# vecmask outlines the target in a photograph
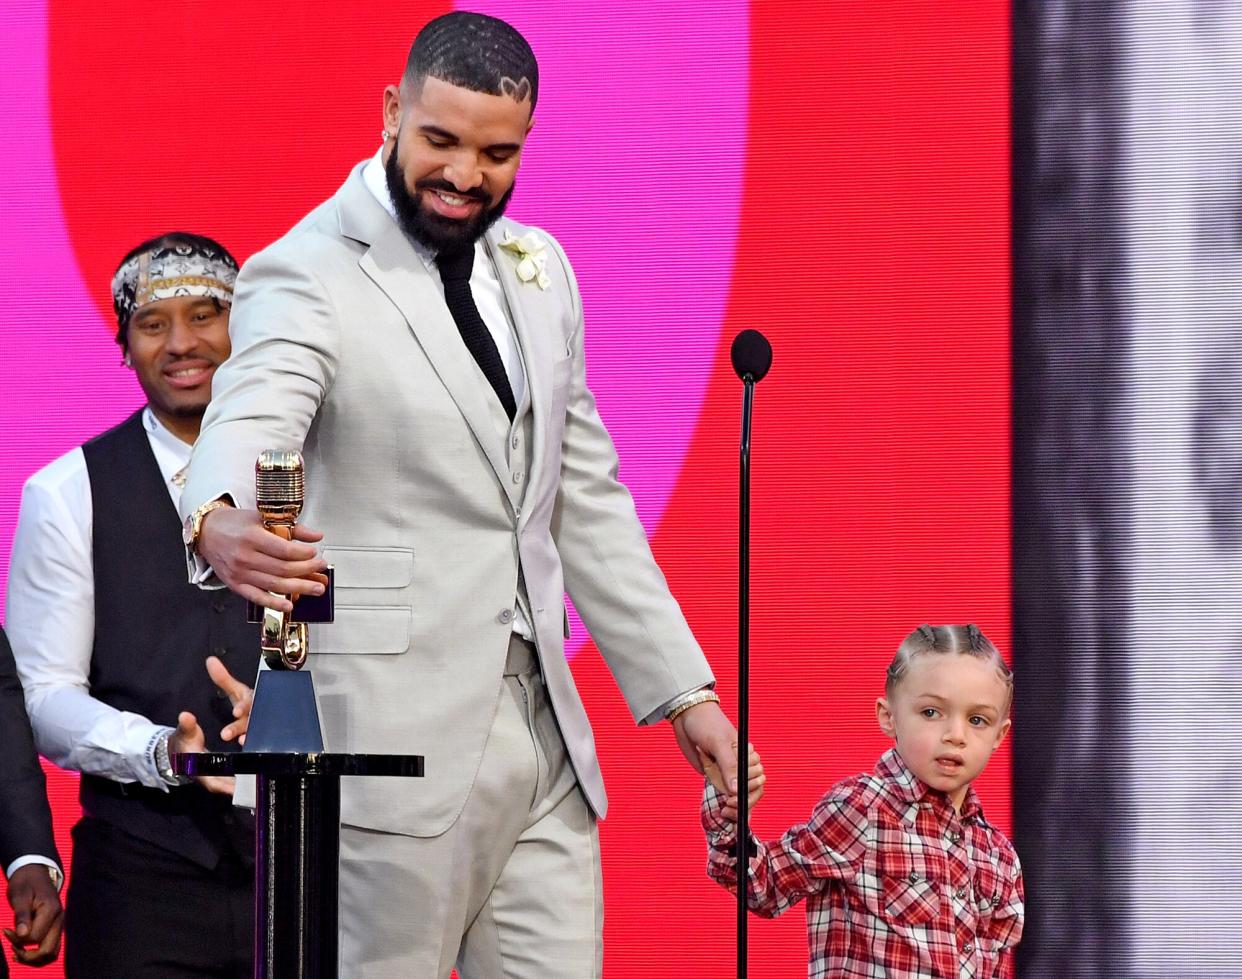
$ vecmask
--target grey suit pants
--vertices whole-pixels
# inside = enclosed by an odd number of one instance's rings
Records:
[[[444,835],[423,839],[344,825],[341,840],[341,979],[447,979],[455,965],[462,979],[598,979],[602,972],[602,890],[597,823],[579,788],[547,697],[533,648],[515,637],[511,644],[499,703],[477,777],[460,816]]]

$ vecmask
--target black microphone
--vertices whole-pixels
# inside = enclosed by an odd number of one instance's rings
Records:
[[[749,380],[756,382],[762,380],[769,370],[772,362],[772,347],[762,333],[753,329],[748,329],[738,333],[731,346],[731,359],[734,370],[743,381]]]

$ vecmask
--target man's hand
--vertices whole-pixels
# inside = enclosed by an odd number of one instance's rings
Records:
[[[737,759],[736,755],[737,733],[717,703],[710,701],[687,709],[672,721],[679,746],[689,762],[701,774],[707,774],[720,793],[727,796],[736,794]],[[709,763],[713,766],[709,772],[705,768]]]
[[[232,676],[220,659],[213,656],[207,658],[206,668],[216,686],[228,696],[232,704],[232,712],[236,720],[220,730],[223,741],[238,739],[244,744],[253,695],[252,689]],[[205,735],[194,713],[184,711],[179,714],[177,728],[169,737],[168,747],[170,753],[195,753],[206,751]],[[235,779],[227,776],[200,776],[195,779],[212,793],[232,795],[235,789]]]
[[[220,659],[210,655],[206,660],[206,668],[216,687],[228,696],[232,705],[232,715],[236,720],[221,729],[221,737],[225,742],[236,740],[244,746],[254,694],[253,689],[241,681],[233,677]]]
[[[16,871],[8,883],[8,900],[14,912],[14,929],[4,929],[4,934],[14,949],[16,961],[27,966],[42,966],[55,961],[59,952],[63,922],[63,908],[46,866],[42,864],[27,864]]]
[[[324,590],[324,579],[312,577],[326,571],[327,563],[311,544],[322,540],[323,534],[300,524],[293,528],[293,541],[288,541],[265,529],[257,511],[240,510],[230,507],[221,507],[206,514],[201,525],[197,549],[223,583],[240,596],[259,605],[287,612],[292,611],[292,602],[283,595],[321,595]]]
[[[759,754],[754,750],[753,745],[748,745],[748,808],[753,809],[763,796],[766,777]],[[732,793],[724,798],[722,809],[723,818],[735,824],[738,820],[738,793]],[[705,762],[705,773],[711,778],[714,762]]]

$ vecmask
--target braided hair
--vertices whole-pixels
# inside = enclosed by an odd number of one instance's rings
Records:
[[[921,625],[903,640],[887,670],[886,683],[886,696],[891,697],[916,657],[935,654],[948,654],[969,655],[992,663],[1005,683],[1007,691],[1006,713],[1012,700],[1013,674],[996,647],[974,623],[963,625]]]

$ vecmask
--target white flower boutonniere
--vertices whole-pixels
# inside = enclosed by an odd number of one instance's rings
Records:
[[[519,237],[515,237],[506,229],[504,238],[500,243],[499,247],[515,256],[517,261],[516,274],[520,281],[527,283],[535,282],[541,290],[549,289],[550,279],[545,270],[547,259],[547,245],[533,232],[529,232]]]

